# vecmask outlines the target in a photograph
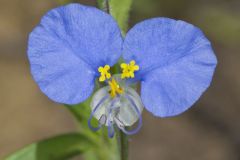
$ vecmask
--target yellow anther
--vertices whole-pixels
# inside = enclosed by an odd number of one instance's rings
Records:
[[[106,65],[103,67],[100,66],[98,69],[98,70],[101,74],[99,78],[99,81],[102,82],[106,80],[106,79],[110,79],[111,78],[111,74],[109,73],[110,67],[109,65]]]
[[[110,87],[110,91],[108,92],[110,92],[110,96],[113,98],[118,94],[122,94],[123,92],[123,90],[119,85],[113,77],[112,80],[108,82],[108,83]]]
[[[134,60],[131,60],[129,64],[123,63],[121,64],[122,72],[121,77],[122,79],[127,78],[134,78],[134,72],[138,70],[139,70],[139,66],[137,65],[136,64]]]

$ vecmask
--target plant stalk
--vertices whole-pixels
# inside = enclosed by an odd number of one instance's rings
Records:
[[[99,8],[109,14],[110,14],[109,0],[97,0],[97,4]]]
[[[124,133],[121,131],[119,131],[119,135],[120,133],[119,138],[120,138],[119,141],[120,154],[121,160],[128,160],[128,136]]]
[[[128,160],[128,136],[120,130],[117,128],[115,128],[115,130],[117,134],[116,139],[117,137],[118,142],[118,146],[119,150],[120,160]],[[109,0],[96,0],[97,2],[98,7],[102,10],[109,14],[111,14],[110,10],[111,8],[110,3],[109,5]],[[119,72],[117,71],[120,70],[116,67],[118,66],[114,66],[112,71],[114,75],[115,74]],[[124,33],[126,32],[122,31],[123,34],[126,34]]]

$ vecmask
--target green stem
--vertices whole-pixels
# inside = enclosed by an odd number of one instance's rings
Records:
[[[120,137],[119,142],[120,148],[119,146],[120,150],[120,154],[121,160],[128,160],[128,138],[126,134],[121,131],[118,132],[120,132],[119,135],[120,133],[119,139]]]
[[[118,141],[118,145],[120,157],[120,160],[128,160],[128,136],[120,130],[119,131],[117,127],[115,130],[117,134]],[[109,2],[111,1],[113,5],[113,2],[110,0],[96,0],[97,2],[98,7],[102,10],[108,13],[108,14],[112,14],[114,8],[111,7]],[[125,29],[127,28],[126,25],[123,27],[122,28],[120,24],[127,23],[127,20],[126,21],[118,22],[122,31],[122,34],[125,35],[126,30],[125,32],[124,27]],[[115,65],[112,70],[113,75],[114,74],[119,73],[119,68]],[[126,16],[126,20],[127,18],[128,20],[128,16]],[[116,18],[118,21],[118,18],[117,17],[113,17]],[[127,4],[130,6],[131,3]],[[128,12],[125,13],[128,15]],[[115,4],[117,2],[116,0]],[[131,2],[130,0],[129,2]],[[113,14],[112,16],[114,16]],[[121,15],[121,12],[120,13]]]
[[[99,8],[109,14],[110,14],[109,1],[110,0],[97,0],[97,4]]]

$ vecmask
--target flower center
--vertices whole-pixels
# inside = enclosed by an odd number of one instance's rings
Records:
[[[92,112],[89,119],[88,124],[91,129],[95,131],[99,130],[103,126],[107,126],[109,138],[114,136],[114,126],[116,126],[126,134],[135,134],[141,128],[142,122],[141,114],[143,107],[140,96],[138,94],[135,90],[128,86],[126,80],[121,79],[121,75],[117,75],[113,75],[112,79],[108,83],[109,85],[99,89],[93,96],[91,103]],[[98,126],[93,127],[91,123],[93,116],[99,121]],[[138,121],[137,125],[134,129],[130,130],[125,129],[126,126],[131,126],[137,122]]]
[[[100,66],[98,70],[100,74],[99,81],[102,82],[106,82],[108,85],[98,90],[93,96],[91,104],[92,112],[89,119],[88,124],[91,129],[95,131],[99,130],[103,125],[107,126],[108,132],[109,137],[113,137],[114,133],[114,124],[125,133],[128,134],[133,134],[137,132],[140,128],[142,124],[141,111],[142,113],[143,107],[140,97],[135,90],[128,86],[125,79],[130,78],[134,78],[134,73],[139,70],[139,65],[138,67],[133,59],[129,64],[123,63],[119,66],[122,68],[122,74],[115,75],[111,76],[110,69],[110,65],[105,65],[104,67]],[[99,123],[97,127],[94,127],[90,124],[93,117],[97,118]],[[124,126],[131,126],[138,121],[138,124],[136,128],[130,131],[126,130]]]
[[[108,83],[110,87],[110,92],[109,90],[110,95],[112,98],[116,97],[117,94],[122,94],[123,92],[123,90],[119,85],[113,77],[111,81],[108,81]]]

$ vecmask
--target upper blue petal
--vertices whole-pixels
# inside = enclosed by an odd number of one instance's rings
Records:
[[[114,19],[109,15],[95,8],[76,4],[69,4],[71,5],[64,6],[51,10],[42,18],[41,22],[32,32],[29,37],[28,56],[30,62],[32,75],[42,91],[51,99],[57,102],[69,104],[75,104],[83,101],[90,96],[94,88],[94,81],[98,73],[97,68],[106,64],[113,66],[121,55],[122,39],[120,30]]]
[[[208,87],[210,84],[217,61],[208,39],[204,35],[201,30],[194,26],[183,21],[164,18],[156,18],[144,21],[138,24],[131,29],[126,36],[123,46],[123,57],[128,62],[134,59],[141,69],[136,74],[137,79],[141,80],[141,94],[142,100],[147,110],[148,110],[157,116],[164,117],[173,116],[182,113],[194,104]]]

